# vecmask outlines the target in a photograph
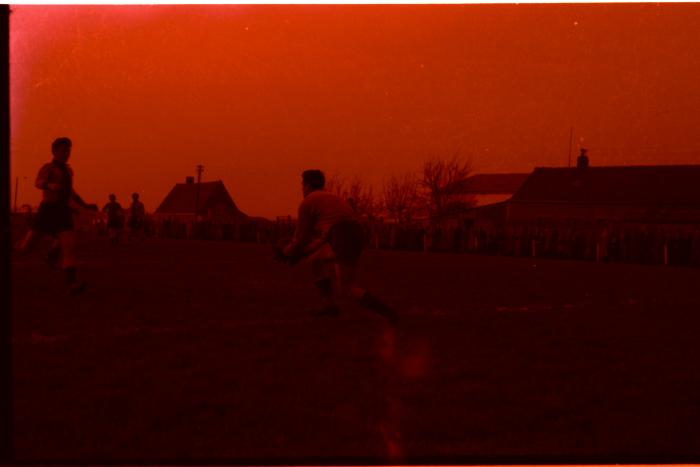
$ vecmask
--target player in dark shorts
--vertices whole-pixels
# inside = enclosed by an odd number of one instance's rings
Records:
[[[19,245],[20,254],[29,254],[43,236],[51,236],[59,241],[53,244],[49,253],[50,262],[57,263],[60,256],[62,269],[64,269],[69,293],[78,293],[84,289],[85,283],[77,279],[75,249],[76,251],[76,239],[73,223],[73,203],[90,210],[97,211],[97,205],[85,203],[73,188],[73,172],[67,162],[71,155],[72,143],[70,139],[63,137],[55,140],[52,144],[53,160],[41,167],[34,185],[43,191],[43,199],[36,214],[32,227]]]
[[[340,313],[335,301],[335,296],[349,298],[357,302],[365,308],[383,316],[393,323],[397,321],[397,314],[370,292],[357,286],[355,282],[355,273],[364,245],[364,234],[356,214],[346,201],[334,194],[324,191],[325,175],[319,170],[307,170],[302,173],[302,186],[304,198],[299,208],[297,226],[293,239],[285,246],[276,248],[276,259],[294,265],[302,258],[308,257],[315,279],[315,284],[324,303],[322,308],[311,313],[317,316],[333,316]]]
[[[129,240],[138,239],[143,239],[145,226],[145,208],[143,203],[139,199],[139,193],[132,193],[132,202],[130,208],[130,214],[128,222],[129,234]]]
[[[109,202],[103,207],[102,211],[106,213],[107,217],[107,227],[110,240],[113,244],[118,244],[124,225],[124,218],[122,206],[116,200],[116,195],[110,193],[109,198]]]

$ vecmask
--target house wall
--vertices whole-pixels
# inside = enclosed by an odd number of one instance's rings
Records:
[[[650,207],[603,205],[583,205],[544,203],[509,203],[507,217],[508,222],[533,222],[539,220],[550,220],[557,221],[562,220],[595,221],[642,222],[677,222],[700,223],[700,207],[690,207],[686,208],[677,206],[665,207]]]
[[[204,207],[200,210],[201,214],[199,219],[204,220],[222,222],[229,221],[237,218],[236,215],[231,213],[230,205],[222,201],[213,203],[208,206]],[[192,222],[196,219],[194,213],[169,213],[157,212],[153,214],[154,219],[161,220],[171,218],[183,222]]]

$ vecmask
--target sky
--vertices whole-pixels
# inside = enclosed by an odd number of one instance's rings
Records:
[[[111,192],[126,206],[132,192],[139,192],[148,210],[154,211],[173,185],[195,174],[198,163],[204,165],[203,181],[222,180],[241,210],[252,216],[294,215],[301,199],[300,172],[313,167],[347,178],[359,177],[379,193],[386,177],[418,171],[424,159],[459,154],[471,160],[475,173],[529,172],[535,167],[568,165],[570,145],[574,159],[580,147],[585,147],[593,165],[699,164],[700,152],[700,4],[547,4],[543,5],[299,5],[13,6],[11,17],[11,188],[18,181],[18,204],[39,204],[41,193],[32,184],[40,166],[51,159],[50,144],[58,136],[69,136],[74,142],[71,164],[75,172],[75,187],[86,201],[104,204]]]

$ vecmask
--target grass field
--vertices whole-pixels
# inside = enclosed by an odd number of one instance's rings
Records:
[[[12,284],[14,441],[18,461],[204,461],[214,459],[291,464],[319,460],[381,463],[470,461],[617,460],[675,460],[700,457],[700,315],[700,270],[478,256],[370,251],[363,257],[360,281],[395,306],[403,318],[395,330],[378,318],[349,304],[338,318],[312,319],[304,309],[318,304],[306,264],[293,269],[271,261],[269,247],[234,243],[158,241],[112,247],[102,240],[88,240],[81,245],[81,274],[90,284],[83,296],[64,296],[63,277],[35,257],[14,259]]]

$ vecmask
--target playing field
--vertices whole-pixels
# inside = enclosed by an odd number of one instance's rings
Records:
[[[83,296],[64,296],[63,277],[36,257],[13,262],[14,438],[18,461],[202,461],[222,459],[253,463],[356,462],[541,461],[682,460],[700,456],[700,270],[478,256],[370,251],[363,258],[360,281],[398,309],[403,319],[394,331],[379,318],[350,305],[339,318],[311,319],[304,309],[318,304],[306,264],[293,268],[272,262],[267,246],[214,242],[158,241],[112,247],[102,239],[82,243],[80,273],[90,284]]]

